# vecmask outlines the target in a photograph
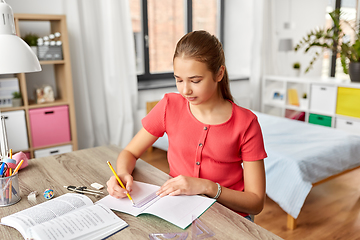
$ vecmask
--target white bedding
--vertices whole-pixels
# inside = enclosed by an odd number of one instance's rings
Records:
[[[360,136],[351,134],[335,129],[274,116],[269,115],[257,112],[254,112],[257,116],[263,132],[265,147],[268,156],[265,160],[265,164],[267,187],[266,192],[269,197],[277,203],[284,211],[297,218],[307,196],[312,188],[312,184],[328,177],[360,165]],[[168,149],[167,135],[158,139],[154,146],[164,150]]]

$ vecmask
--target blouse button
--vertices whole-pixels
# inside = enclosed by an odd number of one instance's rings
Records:
[[[200,162],[196,162],[196,165],[200,165]]]
[[[204,130],[207,130],[207,127],[204,127]]]
[[[202,147],[204,145],[201,143],[199,143],[199,146]]]

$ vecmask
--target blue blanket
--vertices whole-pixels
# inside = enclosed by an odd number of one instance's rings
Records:
[[[321,126],[255,112],[257,116],[262,129],[265,143],[265,147],[268,157],[265,162],[267,185],[266,193],[272,199],[286,212],[297,218],[308,194],[312,188],[312,184],[324,179],[360,165],[360,136],[356,135],[352,135],[337,129]]]

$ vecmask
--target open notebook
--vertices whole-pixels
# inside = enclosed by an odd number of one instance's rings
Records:
[[[146,204],[140,207],[134,207],[128,198],[117,199],[109,195],[98,201],[96,204],[100,203],[108,207],[113,210],[122,212],[137,216],[144,213],[155,215],[183,229],[184,229],[192,223],[193,219],[198,217],[210,207],[215,201],[214,199],[197,195],[189,196],[182,195],[178,196],[152,197],[154,194],[160,187],[155,185],[134,181],[132,192],[130,193],[132,198],[136,205],[142,202]]]

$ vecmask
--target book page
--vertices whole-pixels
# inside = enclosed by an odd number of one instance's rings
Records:
[[[29,229],[27,235],[35,239],[44,240],[55,240],[78,239],[102,239],[115,232],[122,229],[127,226],[127,223],[114,214],[110,209],[103,205],[99,204],[83,208],[82,208],[59,217],[35,226]]]
[[[16,228],[23,236],[25,238],[27,229],[41,223],[48,221],[71,211],[87,206],[93,205],[91,199],[84,195],[72,193],[68,193],[50,200],[21,211],[1,219],[1,224],[7,225]]]
[[[134,216],[138,216],[140,214],[148,207],[159,199],[159,196],[140,208],[134,207],[131,202],[126,196],[126,198],[118,199],[109,195],[94,203],[96,204],[100,203],[105,205],[113,210],[122,212],[130,214]],[[130,194],[135,204],[143,200],[143,199],[157,191],[161,187],[154,185],[136,181],[134,181],[131,194]]]

